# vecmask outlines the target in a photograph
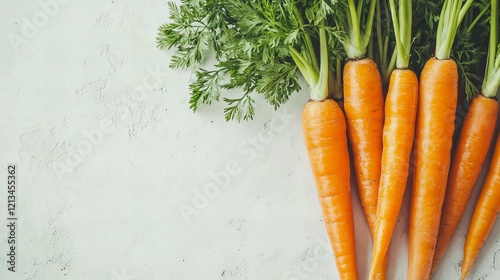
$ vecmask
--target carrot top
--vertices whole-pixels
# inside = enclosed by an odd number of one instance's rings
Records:
[[[377,63],[380,73],[384,89],[387,88],[392,71],[396,68],[396,57],[397,53],[395,48],[392,50],[395,41],[394,34],[394,30],[391,19],[388,1],[377,0],[375,12],[374,26],[375,38],[369,42],[368,51],[367,56],[373,59]]]
[[[482,86],[482,94],[487,97],[495,97],[497,92],[500,85],[500,44],[498,44],[498,0],[491,0],[490,34],[488,52],[485,75]]]
[[[411,40],[412,6],[411,0],[399,0],[399,16],[398,16],[395,5],[394,0],[389,0],[390,7],[393,25],[395,34],[396,48],[397,57],[396,62],[396,67],[400,69],[404,69],[408,68],[411,48]]]
[[[196,79],[190,85],[190,96],[189,103],[192,110],[196,111],[203,105],[209,105],[221,99],[227,105],[224,111],[226,120],[248,120],[254,117],[255,93],[261,94],[275,109],[288,101],[292,93],[299,91],[301,87],[299,72],[303,76],[311,91],[311,98],[317,100],[325,99],[329,92],[341,92],[335,86],[340,78],[340,61],[343,51],[337,38],[341,32],[334,24],[333,18],[338,7],[336,2],[321,0],[284,0],[280,1],[266,0],[257,1],[249,0],[181,0],[179,5],[169,1],[170,21],[159,27],[157,46],[162,49],[175,49],[169,64],[173,68],[194,68]],[[215,61],[212,65],[204,65],[208,61]]]
[[[345,32],[344,36],[341,39],[348,58],[353,59],[359,59],[365,57],[368,45],[372,36],[372,28],[377,0],[349,0],[345,1],[339,1],[338,3],[343,11],[335,14],[336,25],[342,28]],[[368,12],[364,13],[363,5],[368,4]]]
[[[324,28],[319,28],[320,46],[320,64],[319,75],[307,61],[298,51],[291,47],[291,55],[297,66],[311,89],[310,93],[311,99],[316,101],[325,100],[328,96],[328,71],[329,67],[328,54],[327,37],[326,32]]]
[[[473,0],[467,0],[464,4],[462,0],[445,0],[442,8],[441,13],[439,20],[437,32],[436,43],[436,50],[435,57],[438,59],[450,59],[451,51],[455,38],[458,28],[467,11],[473,2]]]

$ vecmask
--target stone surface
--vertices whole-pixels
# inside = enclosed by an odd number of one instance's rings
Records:
[[[192,113],[188,105],[188,84],[193,78],[193,72],[167,69],[170,52],[155,49],[156,28],[168,20],[167,0],[108,0],[104,1],[54,0],[0,1],[1,18],[0,63],[0,169],[4,171],[11,162],[18,167],[17,206],[18,221],[16,273],[7,272],[7,227],[0,226],[0,279],[13,280],[101,279],[106,280],[144,279],[339,279],[323,225],[301,133],[300,112],[308,97],[307,90],[295,94],[287,105],[276,112],[259,98],[255,121],[245,123],[225,123],[220,104]],[[500,279],[500,223],[496,223],[472,271],[471,279]],[[409,198],[407,195],[391,249],[390,279],[404,279],[406,271],[407,227]],[[436,275],[436,279],[457,279],[465,235],[472,208],[471,202],[451,246]],[[357,198],[354,192],[358,261],[361,279],[366,279],[372,243]],[[1,183],[0,200],[2,225],[7,219],[7,184]],[[6,180],[7,173],[2,171],[2,180]]]

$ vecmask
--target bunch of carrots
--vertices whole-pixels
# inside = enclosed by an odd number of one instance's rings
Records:
[[[169,3],[171,22],[161,26],[157,42],[160,48],[176,48],[170,66],[178,68],[196,67],[196,81],[191,84],[190,107],[196,111],[201,104],[210,104],[222,95],[221,90],[241,88],[244,95],[237,97],[224,97],[226,119],[251,119],[254,113],[252,93],[257,92],[276,108],[287,101],[291,93],[300,89],[300,75],[309,88],[310,98],[302,112],[303,135],[316,185],[325,225],[332,247],[340,279],[358,279],[350,179],[354,175],[361,203],[373,240],[373,252],[368,279],[386,279],[389,246],[397,223],[408,179],[412,173],[409,225],[409,249],[407,279],[431,279],[457,228],[486,159],[494,136],[498,112],[497,94],[500,84],[500,47],[498,37],[498,0],[484,1],[478,4],[471,0],[444,0],[431,5],[439,13],[426,23],[436,42],[418,45],[422,35],[430,32],[417,30],[413,14],[418,1],[406,0],[349,0],[341,1],[311,0],[256,1],[250,0],[183,0],[181,4]],[[465,242],[461,278],[466,278],[500,211],[500,138],[498,136],[486,179],[476,204]],[[467,34],[479,26],[487,31],[487,55],[475,61],[477,68],[484,62],[484,75],[467,73],[460,56],[453,56],[457,34],[465,29]],[[482,77],[481,90],[475,93],[460,131],[455,131],[455,116],[461,88],[475,89],[471,78]],[[210,69],[200,68],[205,59],[210,56],[218,62]],[[421,64],[423,49],[433,51],[421,69],[415,69]],[[432,29],[436,17],[438,28]]]

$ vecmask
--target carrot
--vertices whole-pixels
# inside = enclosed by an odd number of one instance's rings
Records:
[[[489,47],[490,55],[488,56],[485,77],[481,91],[472,101],[468,112],[464,121],[457,145],[455,149],[448,179],[445,200],[443,206],[439,232],[431,270],[431,275],[434,273],[439,263],[446,251],[457,228],[463,214],[471,193],[480,173],[492,140],[499,109],[496,97],[497,86],[489,82],[495,67],[494,62],[496,43],[496,27],[495,22],[492,22]],[[479,17],[486,11],[487,5],[480,14]],[[492,9],[496,9],[496,3],[493,3]],[[492,21],[496,21],[496,15],[492,17]],[[472,25],[467,30],[471,30]]]
[[[360,195],[361,200],[370,229],[373,233],[376,225],[376,211],[378,195],[378,186],[381,167],[380,162],[382,151],[383,107],[383,99],[381,81],[380,75],[376,64],[370,59],[366,58],[361,60],[349,61],[344,65],[344,107],[346,114],[348,133],[354,156],[354,163],[355,175]]]
[[[374,236],[376,228],[376,219],[379,183],[381,168],[383,119],[384,118],[383,105],[384,104],[382,90],[381,78],[377,66],[373,60],[366,58],[365,59],[349,61],[344,65],[344,108],[346,115],[348,136],[352,147],[355,176],[362,206],[368,223],[371,234]],[[378,279],[385,279],[386,265],[386,260],[384,268],[380,270],[380,275],[377,276]]]
[[[426,64],[421,74],[414,159],[415,167],[409,225],[409,262],[408,279],[428,279],[436,240],[438,234],[441,211],[445,193],[446,181],[450,161],[451,141],[454,129],[455,109],[457,97],[458,76],[456,63],[452,60],[441,60],[432,57]]]
[[[324,28],[319,28],[320,46],[320,65],[319,74],[315,73],[308,61],[298,52],[292,52],[292,57],[311,87],[311,99],[304,108],[302,118],[304,141],[309,157],[312,171],[314,176],[325,225],[333,250],[338,271],[341,279],[357,279],[356,252],[355,245],[354,224],[350,186],[350,169],[345,117],[343,112],[335,101],[328,99],[329,88],[333,88],[329,64],[326,32]]]
[[[319,198],[323,213],[324,221],[336,259],[337,268],[342,279],[357,279],[353,215],[349,181],[350,175],[349,155],[347,148],[346,125],[344,116],[339,106],[331,99],[323,101],[309,101],[304,108],[302,118],[304,139],[315,179]]]
[[[477,201],[468,231],[464,248],[464,258],[461,270],[463,280],[468,275],[477,256],[488,236],[500,210],[500,137],[498,137],[488,173],[482,190]],[[491,0],[490,34],[488,52],[485,75],[482,86],[482,92],[486,96],[494,98],[500,86],[500,47],[498,44],[497,32],[498,26],[498,4],[497,0]],[[478,130],[487,124],[492,127],[487,129],[494,130],[495,123],[498,112],[498,103],[494,100],[487,100],[493,108],[491,114],[496,113],[494,116],[485,117],[480,120],[484,125],[477,124]],[[484,153],[488,151],[489,144],[486,140],[473,147]],[[493,135],[493,132],[487,132]]]
[[[381,173],[377,207],[377,221],[370,274],[370,279],[376,279],[376,274],[380,269],[388,250],[403,200],[409,169],[410,156],[414,137],[416,115],[418,96],[418,80],[416,74],[408,69],[411,46],[411,24],[404,24],[408,21],[411,23],[411,0],[399,0],[399,7],[400,12],[399,22],[396,12],[395,2],[391,0],[390,4],[396,38],[397,68],[391,74],[385,106],[385,118],[383,132],[383,147],[381,165]]]
[[[444,204],[442,210],[442,215],[440,228],[435,250],[431,274],[435,271],[439,262],[443,256],[459,223],[466,206],[472,190],[478,177],[490,146],[493,136],[498,113],[498,102],[492,98],[486,97],[480,94],[472,100],[470,108],[464,121],[459,139],[454,154],[450,170]]]
[[[344,100],[344,108],[346,117],[348,138],[352,148],[355,176],[362,205],[372,237],[375,232],[379,181],[380,177],[382,148],[383,112],[384,105],[380,73],[375,62],[366,56],[367,47],[370,41],[377,0],[359,1],[350,1],[344,6],[347,17],[337,17],[342,20],[335,23],[339,26],[349,26],[347,39],[342,41],[348,60],[344,66],[343,78]],[[380,271],[379,279],[385,279],[385,268]],[[364,1],[367,5],[367,16],[362,13]]]
[[[444,199],[449,168],[457,98],[458,92],[458,72],[456,62],[450,58],[451,50],[458,26],[473,0],[469,0],[462,6],[462,0],[445,0],[443,6],[438,26],[436,49],[436,56],[427,61],[420,76],[419,93],[416,133],[414,147],[415,152],[414,159],[415,163],[412,196],[409,221],[409,250],[407,279],[429,279],[438,232],[442,207]]]
[[[418,94],[418,81],[414,72],[408,69],[402,70],[397,69],[392,72],[386,101],[384,134],[383,139],[384,146],[382,158],[382,171],[378,196],[377,215],[377,223],[376,232],[374,236],[374,245],[370,275],[370,279],[375,279],[375,273],[379,270],[383,260],[388,250],[393,232],[395,228],[405,189],[409,168],[409,162],[413,139],[415,124],[416,109]]]
[[[465,279],[468,274],[469,273],[480,250],[487,238],[500,210],[500,137],[497,137],[496,146],[488,173],[482,190],[480,194],[473,213],[467,235],[464,248],[464,258],[461,270],[462,275],[461,279]]]

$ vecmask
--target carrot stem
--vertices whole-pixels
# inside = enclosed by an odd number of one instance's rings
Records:
[[[292,58],[299,69],[299,70],[310,87],[312,87],[317,83],[318,79],[318,75],[303,56],[294,48],[290,46],[290,51]]]
[[[374,14],[375,9],[376,5],[376,0],[371,0],[370,5],[370,9],[368,15],[367,21],[366,23],[366,27],[363,39],[363,45],[365,46],[369,44],[370,38],[372,34],[371,32],[373,24]]]
[[[436,53],[435,55],[437,59],[449,59],[451,54],[451,50],[455,39],[458,28],[462,20],[473,1],[474,0],[468,0],[462,6],[462,0],[445,0],[438,25],[436,45]]]
[[[325,29],[322,27],[319,28],[320,46],[320,69],[319,78],[317,84],[312,88],[311,93],[311,99],[316,101],[320,100],[324,100],[328,95],[328,74],[329,68],[327,38]]]
[[[491,7],[490,30],[489,46],[485,76],[483,81],[482,90],[483,95],[490,97],[495,97],[497,92],[500,85],[500,52],[497,48],[498,40],[498,5],[497,0],[491,0]]]
[[[489,2],[481,11],[472,22],[467,29],[466,33],[470,33],[474,27],[484,14],[487,11],[491,4]]]
[[[315,54],[314,47],[310,36],[307,32],[303,32],[303,36],[306,43],[306,47],[308,54],[309,59],[311,62],[313,68],[317,71],[319,71],[319,65],[318,65],[316,53]],[[295,4],[293,4],[293,10],[298,20],[299,25],[302,29],[305,26],[302,14],[300,12]]]
[[[349,34],[348,38],[343,43],[343,45],[348,57],[351,59],[360,59],[365,57],[368,45],[370,41],[371,36],[371,32],[373,24],[373,20],[375,16],[375,9],[377,0],[370,0],[370,4],[368,14],[366,19],[364,23],[365,27],[363,35],[361,29],[362,13],[358,12],[358,10],[362,10],[363,5],[366,1],[359,0],[358,5],[356,5],[354,0],[348,0],[347,17],[349,28]]]
[[[351,21],[352,23],[352,27],[350,35],[352,41],[355,48],[359,50],[360,47],[361,49],[360,31],[359,20],[358,16],[354,2],[354,0],[349,0],[348,3]]]

